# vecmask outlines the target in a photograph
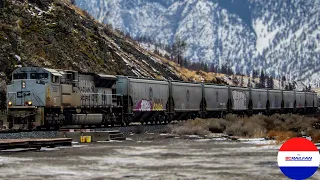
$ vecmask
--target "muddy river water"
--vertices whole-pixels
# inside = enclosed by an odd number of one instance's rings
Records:
[[[283,180],[288,179],[282,174],[277,165],[277,152],[280,146],[272,145],[258,145],[254,141],[250,142],[239,142],[221,139],[217,140],[197,139],[167,138],[158,138],[162,136],[149,135],[149,137],[141,137],[133,135],[123,142],[106,142],[86,144],[74,144],[73,147],[53,148],[54,149],[45,148],[38,152],[34,151],[20,152],[0,152],[0,179],[76,179],[80,180],[85,179],[142,179],[155,180],[162,179],[166,180],[177,179],[187,179],[191,180],[202,179],[208,179],[213,180],[224,179],[229,180],[234,179],[243,180],[247,179],[258,180]],[[319,171],[310,179],[320,179],[320,171]]]

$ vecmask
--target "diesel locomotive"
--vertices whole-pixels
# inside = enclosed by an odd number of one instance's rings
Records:
[[[200,83],[160,80],[122,76],[117,76],[68,70],[43,68],[39,67],[20,67],[13,71],[11,83],[7,87],[7,106],[8,118],[3,124],[4,129],[28,129],[57,128],[67,125],[96,126],[95,127],[119,125],[126,126],[132,122],[149,123],[168,123],[174,120],[192,119],[198,117],[206,118],[223,116],[228,113],[244,114],[251,115],[257,113],[271,114],[276,113],[315,113],[318,108],[318,98],[315,92],[305,92],[247,88]]]

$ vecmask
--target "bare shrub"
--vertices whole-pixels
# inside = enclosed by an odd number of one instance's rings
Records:
[[[255,119],[251,119],[249,118],[247,119],[239,120],[231,124],[231,126],[226,127],[225,133],[229,135],[235,136],[250,137],[263,137],[265,136],[267,131],[266,130],[264,126],[262,121],[255,121]]]
[[[315,141],[318,141],[318,137],[320,140],[320,134],[319,138],[316,132],[320,132],[317,128],[317,124],[320,123],[318,119],[309,117],[296,115],[286,114],[275,114],[271,116],[258,115],[254,115],[250,117],[246,117],[242,118],[237,116],[233,114],[228,114],[225,119],[200,119],[190,120],[185,123],[180,124],[171,129],[172,132],[179,134],[192,134],[203,135],[207,134],[211,132],[216,133],[221,133],[223,132],[231,136],[237,136],[253,138],[264,137],[276,139],[279,142],[285,141],[289,138],[297,136],[310,136],[315,137]]]
[[[315,130],[314,126],[318,121],[317,119],[308,117],[295,115],[292,115],[287,117],[281,127],[281,130],[291,131],[296,133],[300,136],[305,135],[312,135],[310,134],[309,134],[314,128]]]
[[[235,122],[240,119],[241,119],[241,118],[234,114],[227,114],[225,118],[226,120],[231,122]]]
[[[243,132],[243,128],[242,128],[244,124],[244,122],[240,120],[241,121],[237,121],[231,124],[230,126],[226,127],[225,133],[228,135],[233,136],[240,136],[244,134]]]
[[[210,132],[217,133],[223,133],[225,131],[226,127],[230,125],[230,123],[224,119],[208,119],[207,122],[207,127]]]
[[[269,132],[268,131],[267,137],[271,139],[275,139],[277,144],[280,144],[284,142],[289,139],[297,136],[297,134],[291,131],[277,131],[273,130]]]
[[[320,143],[320,131],[319,130],[314,132],[313,132],[311,136],[313,142],[316,143]]]
[[[198,126],[192,126],[194,127],[190,126],[189,127],[187,126],[181,126],[174,128],[172,131],[172,133],[180,135],[195,135],[204,136],[210,134],[210,132],[202,127]]]
[[[181,135],[195,135],[204,136],[210,134],[209,130],[208,132],[206,121],[204,119],[200,119],[198,118],[194,120],[188,120],[187,122],[183,123],[179,123],[173,126],[169,126],[170,130],[171,128],[171,133]]]

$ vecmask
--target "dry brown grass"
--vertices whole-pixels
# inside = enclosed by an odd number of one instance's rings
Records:
[[[312,141],[315,143],[320,143],[320,131],[319,130],[314,132],[313,132],[311,136],[312,137]]]
[[[190,120],[184,123],[180,123],[174,126],[170,126],[171,132],[172,133],[180,135],[195,135],[204,136],[210,134],[210,130],[209,132],[206,126],[206,122],[204,120],[200,119],[196,119],[192,121]]]
[[[286,141],[290,139],[290,138],[297,137],[297,134],[291,131],[280,131],[272,130],[267,133],[267,138],[274,139],[275,139],[277,144],[281,144]]]
[[[216,77],[218,74],[210,72],[199,71],[195,71],[187,69],[183,67],[180,67],[176,62],[172,61],[169,60],[156,54],[150,52],[152,55],[158,58],[166,64],[171,67],[173,68],[171,69],[185,81],[191,81],[200,82],[203,80],[206,82],[216,83],[219,84],[223,83],[221,80]]]
[[[232,114],[228,114],[225,119],[200,119],[190,120],[184,123],[180,123],[176,125],[171,127],[172,133],[183,134],[190,134],[205,135],[211,132],[216,133],[224,133],[231,136],[237,136],[251,138],[266,138],[275,139],[279,144],[293,137],[307,136],[311,136],[314,142],[320,142],[320,132],[315,125],[320,122],[318,119],[303,116],[286,114],[282,115],[277,114],[270,116],[256,115],[249,117],[242,118]]]

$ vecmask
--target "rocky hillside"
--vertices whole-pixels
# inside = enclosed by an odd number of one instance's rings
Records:
[[[320,0],[237,0],[129,0],[93,0],[89,2],[85,0],[74,0],[79,7],[86,10],[101,22],[112,25],[124,31],[134,37],[149,36],[160,42],[168,44],[172,43],[177,34],[189,44],[185,56],[194,61],[206,61],[217,65],[228,64],[233,67],[236,71],[249,74],[254,69],[264,69],[271,75],[275,77],[284,75],[293,80],[303,80],[306,84],[319,85],[320,53]]]
[[[26,66],[42,66],[54,68],[66,68],[88,72],[86,71],[118,75],[125,75],[146,77],[153,78],[162,78],[179,80],[180,78],[171,66],[165,63],[161,60],[136,46],[134,41],[126,38],[120,33],[113,30],[107,26],[101,24],[96,21],[85,12],[77,8],[68,1],[64,0],[0,0],[0,65],[1,67],[0,72],[2,77],[8,77],[14,68],[19,62]]]

